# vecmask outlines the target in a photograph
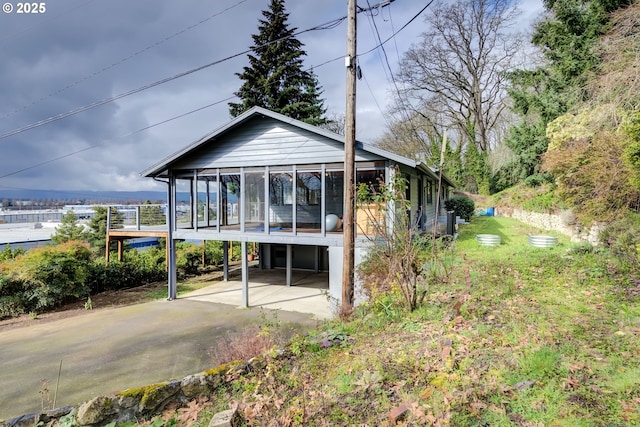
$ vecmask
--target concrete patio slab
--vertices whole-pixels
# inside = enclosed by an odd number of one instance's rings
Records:
[[[249,306],[311,314],[317,319],[329,319],[333,317],[328,294],[328,273],[318,273],[296,270],[292,272],[292,286],[285,286],[285,270],[266,270],[250,269],[248,286]],[[236,278],[227,282],[221,281],[183,296],[177,298],[218,303],[240,307],[242,303],[242,282]]]

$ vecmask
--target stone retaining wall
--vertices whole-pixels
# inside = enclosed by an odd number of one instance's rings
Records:
[[[239,375],[264,369],[266,363],[264,359],[258,357],[245,362],[238,362],[220,366],[200,373],[188,376],[180,380],[169,381],[126,390],[110,395],[96,397],[79,405],[73,405],[44,412],[25,415],[8,420],[0,420],[0,427],[17,427],[52,426],[64,417],[74,417],[77,425],[97,427],[106,425],[113,422],[122,423],[143,418],[151,418],[160,414],[165,406],[171,403],[185,404],[201,396],[209,396],[219,388],[236,379]],[[276,351],[276,358],[289,357],[284,350]]]
[[[581,226],[571,211],[564,211],[558,214],[540,213],[527,211],[515,208],[506,208],[500,207],[495,209],[495,216],[504,216],[513,218],[532,226],[546,230],[555,231],[570,237],[572,242],[588,242],[594,245],[598,245],[599,241],[599,235],[605,225],[601,223],[595,223],[589,229]]]

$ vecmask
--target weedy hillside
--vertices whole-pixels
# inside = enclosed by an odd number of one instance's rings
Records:
[[[537,248],[527,245],[527,235],[541,232],[508,218],[475,217],[470,224],[461,226],[459,239],[437,250],[449,274],[448,279],[428,286],[424,302],[412,311],[405,310],[401,295],[388,294],[358,308],[351,321],[331,321],[309,334],[288,343],[286,358],[267,352],[264,370],[239,376],[229,388],[192,407],[201,409],[198,425],[205,425],[211,414],[237,404],[247,425],[272,426],[402,425],[407,426],[640,426],[640,309],[637,304],[640,297],[637,261],[612,256],[607,249],[571,243],[559,235],[559,244],[552,248]],[[475,235],[485,233],[501,235],[502,245],[495,247],[477,245]],[[276,334],[277,326],[270,323],[261,334]],[[170,411],[163,415],[166,423],[176,416]]]

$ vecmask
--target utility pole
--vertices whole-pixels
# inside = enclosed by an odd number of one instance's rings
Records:
[[[356,0],[348,0],[347,29],[347,52],[345,60],[346,72],[346,102],[345,125],[345,137],[344,186],[345,204],[343,216],[343,249],[344,253],[343,266],[341,312],[342,316],[348,316],[353,311],[354,287],[355,231],[354,223],[355,211],[355,152],[356,130],[356,72],[357,68],[356,57],[357,52],[356,45],[356,27],[357,5]]]

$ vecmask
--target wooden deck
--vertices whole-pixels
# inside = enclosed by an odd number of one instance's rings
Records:
[[[106,237],[105,257],[107,264],[110,259],[110,247],[112,242],[117,242],[117,255],[118,261],[122,261],[124,244],[124,241],[132,238],[155,237],[168,239],[168,231],[163,231],[157,228],[149,229],[132,230],[130,229],[115,229],[107,230]],[[169,255],[168,251],[169,245],[166,245],[166,259],[169,259]]]

